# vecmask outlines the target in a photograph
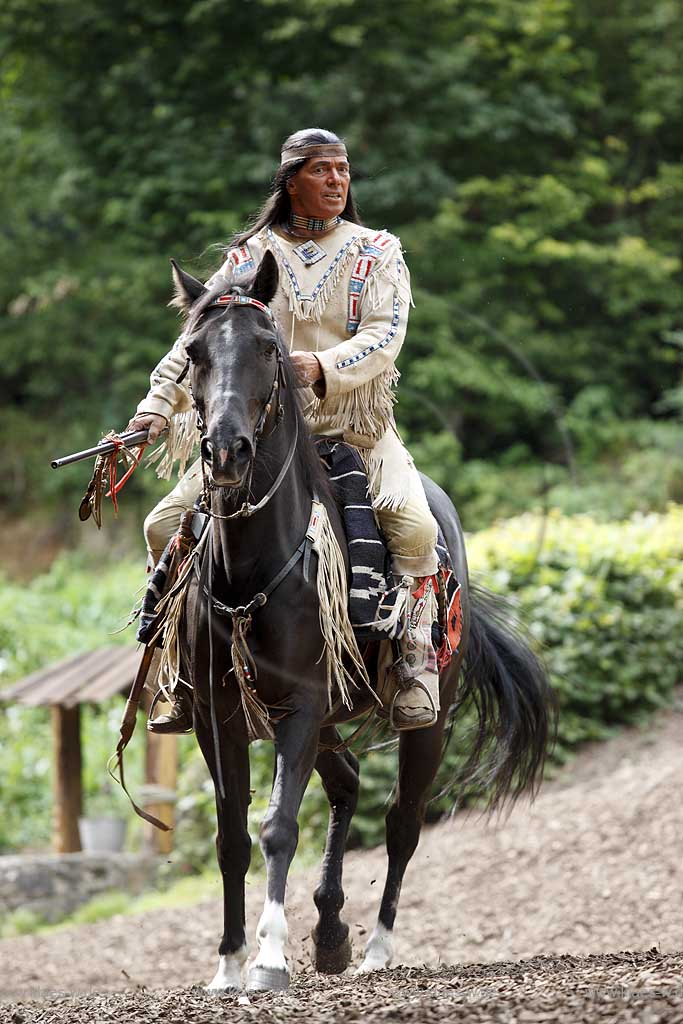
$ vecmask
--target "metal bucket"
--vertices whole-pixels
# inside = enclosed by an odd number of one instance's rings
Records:
[[[121,818],[106,816],[98,817],[79,817],[78,825],[81,844],[83,852],[122,852],[125,842],[127,821]]]

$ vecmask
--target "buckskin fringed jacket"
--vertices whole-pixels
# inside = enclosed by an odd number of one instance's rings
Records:
[[[227,287],[254,272],[266,251],[272,252],[279,266],[279,285],[271,306],[289,350],[315,352],[322,368],[324,383],[315,389],[324,397],[317,397],[311,389],[301,389],[306,417],[314,434],[341,437],[358,448],[368,469],[374,508],[400,509],[407,499],[413,474],[405,470],[414,463],[398,436],[393,415],[394,391],[399,375],[394,364],[404,340],[411,301],[410,280],[399,239],[385,231],[378,232],[344,220],[317,241],[291,237],[276,226],[268,226],[251,237],[245,245],[230,250],[220,270],[206,283],[211,288],[223,279]],[[175,383],[186,362],[183,334],[151,374],[151,389],[138,407],[137,413],[157,413],[169,419],[169,431],[160,454],[159,475],[170,477],[173,462],[179,458],[182,470],[197,440],[192,400],[186,385]]]

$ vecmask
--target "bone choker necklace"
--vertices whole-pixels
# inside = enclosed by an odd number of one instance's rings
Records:
[[[305,234],[325,232],[330,230],[342,222],[342,218],[337,216],[327,220],[316,218],[309,218],[290,213],[287,227],[290,232],[301,235]]]

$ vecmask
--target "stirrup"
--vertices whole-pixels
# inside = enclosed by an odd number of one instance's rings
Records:
[[[438,713],[434,699],[429,691],[423,682],[417,678],[413,678],[411,686],[397,689],[392,699],[389,711],[389,722],[390,726],[393,730],[398,732],[430,727],[435,724],[438,718]],[[400,694],[404,693],[406,689],[411,689],[414,687],[421,689],[427,695],[431,708],[433,719],[429,722],[421,722],[417,721],[415,724],[407,723],[403,725],[398,725],[395,720],[396,701]]]
[[[152,716],[157,704],[162,698],[167,699],[167,693],[160,687],[154,696],[150,706],[146,725],[147,731],[158,735],[171,734],[187,734],[193,732],[193,725],[190,711],[185,703],[192,699],[184,696],[172,701],[170,712],[155,719]],[[178,713],[174,714],[175,709]]]

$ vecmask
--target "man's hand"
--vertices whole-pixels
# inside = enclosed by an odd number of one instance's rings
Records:
[[[133,417],[129,422],[126,428],[126,432],[148,429],[148,443],[153,444],[157,439],[160,433],[168,426],[168,422],[164,416],[158,414],[142,413]]]
[[[321,366],[315,354],[301,351],[295,351],[290,354],[290,359],[295,369],[300,387],[311,386],[323,376]]]

